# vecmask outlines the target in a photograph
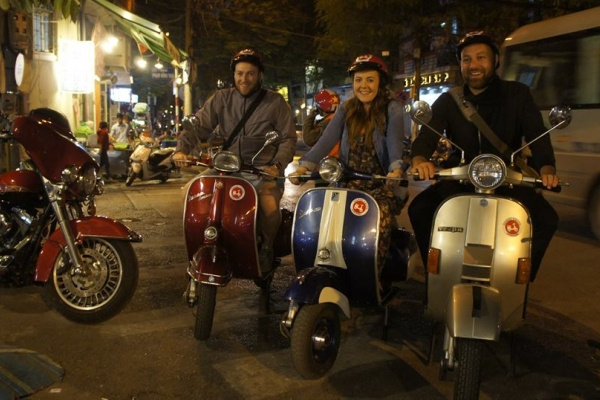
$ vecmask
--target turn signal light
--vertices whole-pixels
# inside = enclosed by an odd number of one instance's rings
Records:
[[[527,257],[528,258],[518,258],[518,265],[516,279],[516,284],[526,284],[529,282],[531,271],[531,259]]]
[[[439,272],[439,266],[440,262],[441,250],[436,248],[429,248],[428,252],[427,267],[427,272],[433,274],[438,274]]]

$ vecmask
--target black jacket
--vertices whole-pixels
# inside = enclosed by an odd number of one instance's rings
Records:
[[[505,142],[513,151],[524,145],[523,139],[528,143],[546,130],[541,114],[534,102],[528,87],[522,83],[511,81],[503,81],[496,75],[486,90],[478,95],[473,95],[465,84],[464,89],[465,99],[470,101],[476,108],[482,117],[501,140]],[[501,155],[478,130],[474,124],[466,120],[452,97],[449,93],[444,93],[432,104],[433,118],[429,124],[441,133],[446,132],[446,136],[464,150],[467,163],[480,153],[490,153]],[[530,145],[532,156],[531,165],[537,170],[546,165],[555,165],[554,153],[549,134]],[[423,125],[419,134],[412,144],[411,157],[422,156],[428,159],[433,153],[437,146],[439,136]],[[457,165],[460,160],[460,151],[456,150],[446,165],[448,167]],[[505,163],[511,161],[505,158]]]

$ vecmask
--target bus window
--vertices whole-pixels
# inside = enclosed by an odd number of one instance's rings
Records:
[[[503,79],[519,81],[529,86],[534,99],[545,119],[552,106],[559,105],[569,105],[573,112],[573,123],[563,131],[550,133],[555,152],[557,171],[561,180],[571,184],[562,188],[561,193],[543,193],[552,202],[573,206],[586,210],[591,230],[600,239],[600,127],[598,123],[600,119],[600,6],[579,12],[527,25],[517,29],[506,39],[501,47],[501,65],[499,73]]]

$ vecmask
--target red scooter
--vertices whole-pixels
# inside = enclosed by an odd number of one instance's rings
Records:
[[[194,333],[195,338],[203,341],[209,339],[212,328],[216,299],[216,287],[227,285],[232,278],[254,280],[267,296],[267,302],[271,282],[275,268],[267,273],[261,271],[259,260],[261,241],[257,231],[258,195],[253,185],[243,176],[244,174],[261,175],[261,171],[251,166],[243,166],[239,157],[229,151],[220,151],[209,159],[211,164],[200,162],[195,164],[212,168],[216,172],[209,174],[200,174],[189,183],[185,194],[184,217],[184,233],[189,262],[187,270],[189,281],[184,297],[188,305],[192,308],[197,306]],[[274,247],[274,266],[279,265],[279,258],[291,254],[291,212],[282,209],[283,217]],[[255,157],[280,138],[275,131],[267,134],[265,143]]]
[[[84,323],[95,323],[109,319],[121,311],[131,299],[138,283],[138,263],[131,242],[141,241],[141,237],[121,223],[109,218],[96,216],[95,196],[103,193],[103,182],[98,177],[99,166],[74,136],[65,117],[54,110],[44,108],[34,110],[27,116],[20,116],[15,119],[10,130],[2,131],[2,140],[19,142],[30,158],[23,161],[18,169],[0,174],[0,278],[4,284],[17,285],[35,283],[44,284],[44,300],[69,320]],[[6,116],[2,114],[0,118],[6,120]]]

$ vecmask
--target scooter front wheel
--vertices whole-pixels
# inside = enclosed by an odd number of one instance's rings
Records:
[[[454,387],[454,399],[471,400],[475,400],[479,399],[480,380],[481,376],[482,350],[482,344],[481,340],[474,339],[456,338],[456,355],[457,363]]]
[[[198,307],[196,311],[196,318],[195,322],[194,335],[197,340],[206,341],[210,336],[213,322],[216,299],[217,286],[205,284],[198,284]]]
[[[133,171],[129,171],[125,184],[127,186],[131,186],[134,180],[136,175]]]
[[[303,305],[299,311],[292,328],[291,341],[292,358],[295,369],[304,379],[317,379],[325,375],[331,368],[337,356],[341,339],[341,329],[337,306],[331,303]]]

